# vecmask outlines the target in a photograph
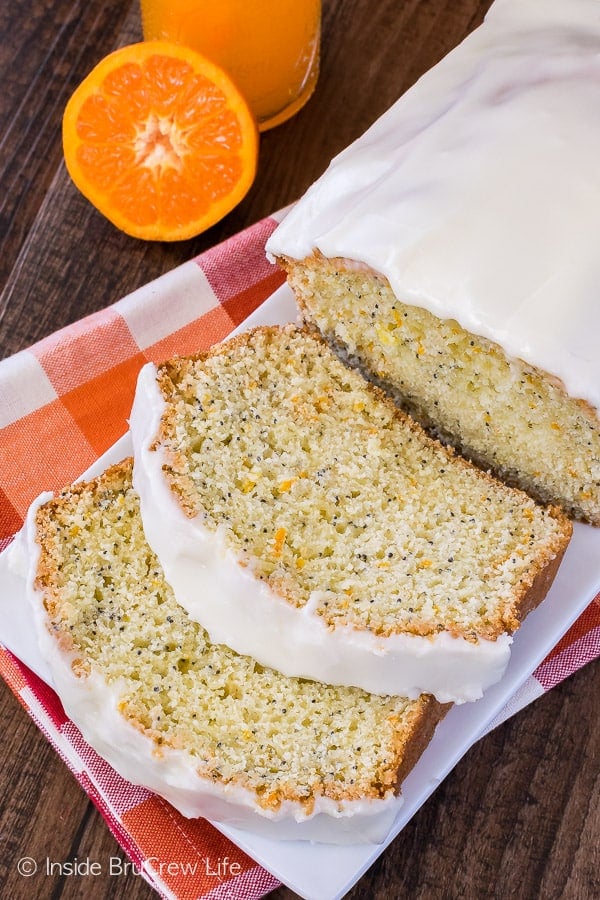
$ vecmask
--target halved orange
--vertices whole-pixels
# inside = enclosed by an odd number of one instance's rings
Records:
[[[236,86],[222,69],[191,49],[170,42],[152,41],[125,46],[104,58],[81,83],[68,102],[63,119],[63,145],[66,167],[76,186],[112,223],[129,235],[150,240],[171,241],[194,237],[222,218],[245,196],[255,177],[258,153],[258,131],[254,116]]]

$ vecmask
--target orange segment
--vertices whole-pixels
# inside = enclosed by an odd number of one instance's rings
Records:
[[[195,51],[167,41],[142,42],[122,48],[103,59],[79,86],[68,103],[63,118],[63,148],[67,169],[76,186],[111,222],[126,233],[143,239],[169,241],[194,237],[222,218],[245,196],[255,177],[258,152],[258,128],[248,105],[225,72]]]

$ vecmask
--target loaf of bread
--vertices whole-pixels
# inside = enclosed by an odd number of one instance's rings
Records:
[[[600,227],[599,5],[588,0],[496,0],[483,26],[426,75],[359,139],[338,157],[289,214],[267,243],[268,252],[284,266],[305,318],[317,326],[340,354],[385,388],[423,425],[474,461],[546,503],[559,503],[568,514],[600,526],[600,324],[598,235]]]
[[[209,640],[205,631],[177,604],[157,560],[144,539],[137,497],[131,485],[131,461],[125,461],[95,480],[74,485],[31,511],[28,526],[32,564],[31,593],[42,652],[49,664],[65,709],[90,744],[126,778],[160,793],[186,816],[202,816],[269,833],[272,837],[338,840],[378,839],[373,827],[382,818],[388,828],[398,805],[395,798],[401,782],[427,744],[444,708],[431,697],[407,698],[374,696],[355,688],[334,687],[284,676]]]
[[[474,700],[505,671],[512,635],[525,615],[545,597],[571,535],[571,523],[555,509],[543,509],[527,496],[492,479],[430,438],[375,387],[341,362],[317,334],[291,326],[255,329],[198,356],[145,367],[141,372],[130,422],[134,449],[134,479],[146,535],[180,604],[209,631],[211,638],[282,672],[335,684],[351,684],[379,694],[434,694],[441,702]]]

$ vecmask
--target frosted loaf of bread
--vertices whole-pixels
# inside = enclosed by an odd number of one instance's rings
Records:
[[[379,694],[434,694],[441,702],[473,700],[501,677],[509,658],[511,636],[527,612],[543,600],[571,535],[571,523],[555,510],[538,507],[529,497],[492,479],[433,440],[358,373],[341,362],[319,336],[290,326],[256,329],[194,357],[144,367],[139,378],[130,423],[134,452],[134,484],[138,493],[144,529],[180,604],[209,631],[210,637],[285,673],[337,684],[351,684]]]
[[[600,252],[600,4],[595,0],[496,0],[483,25],[429,72],[359,139],[341,154],[296,205],[269,240],[266,250],[284,266],[304,314],[345,356],[387,389],[421,422],[472,459],[545,502],[559,503],[572,516],[600,525]]]

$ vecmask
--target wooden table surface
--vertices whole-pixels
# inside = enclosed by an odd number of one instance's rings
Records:
[[[98,59],[117,46],[140,38],[138,3],[130,0],[13,0],[0,8],[0,207],[0,350],[3,357],[102,307],[296,198],[323,170],[331,157],[356,137],[409,86],[481,21],[490,0],[324,0],[322,66],[318,89],[309,104],[294,119],[262,136],[258,179],[246,199],[226,219],[195,240],[172,245],[139,242],[116,231],[75,190],[63,169],[59,123],[67,97]],[[386,852],[348,895],[353,898],[392,900],[396,898],[600,898],[600,663],[595,661],[474,746]],[[100,816],[3,683],[0,688],[0,897],[14,899],[124,898],[143,900],[157,895],[137,876],[37,876],[29,881],[18,874],[17,862],[23,856],[62,862],[76,857],[104,862],[121,853]],[[296,895],[284,887],[272,894],[274,900],[289,900]]]

